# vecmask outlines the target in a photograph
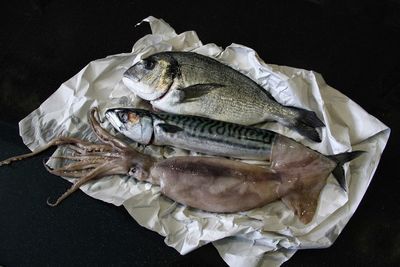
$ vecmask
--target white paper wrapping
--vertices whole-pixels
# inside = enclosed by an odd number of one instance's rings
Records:
[[[152,33],[143,37],[134,44],[132,52],[109,56],[103,59],[92,61],[77,74],[63,84],[36,110],[20,122],[20,133],[25,143],[32,151],[59,135],[70,135],[92,140],[96,140],[87,124],[87,113],[90,107],[98,106],[102,113],[107,107],[147,105],[126,88],[121,81],[122,73],[129,67],[142,58],[153,53],[172,50],[183,51],[193,51],[216,58],[254,79],[273,95],[276,100],[285,105],[297,106],[314,111],[327,124],[321,131],[322,142],[318,144],[308,141],[298,134],[275,123],[270,123],[263,126],[291,137],[324,154],[333,154],[354,150],[363,150],[369,152],[354,160],[345,167],[348,192],[343,192],[331,176],[321,194],[316,214],[311,223],[304,226],[280,200],[264,207],[247,212],[231,214],[218,214],[205,212],[185,207],[161,196],[159,187],[124,177],[113,176],[94,181],[80,188],[92,197],[117,205],[123,205],[134,219],[141,225],[165,236],[165,243],[173,247],[182,255],[212,241],[223,259],[231,266],[278,266],[292,256],[299,249],[329,247],[340,233],[358,206],[373,176],[390,133],[388,127],[369,114],[353,101],[325,83],[321,75],[315,72],[283,66],[272,65],[264,63],[251,48],[236,44],[232,44],[224,50],[214,44],[203,45],[194,30],[178,34],[164,21],[150,16],[144,20],[150,24]],[[158,147],[148,147],[147,152],[160,157]],[[185,154],[183,150],[171,150],[170,155]]]

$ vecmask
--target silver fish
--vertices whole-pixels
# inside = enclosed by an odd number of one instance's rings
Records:
[[[107,118],[116,130],[132,140],[145,145],[150,144],[162,146],[167,145],[203,153],[215,155],[246,159],[269,160],[271,153],[271,146],[277,134],[271,131],[258,128],[220,121],[210,119],[203,117],[165,113],[153,113],[147,110],[128,108],[108,109],[105,114]]]
[[[276,121],[296,131],[310,139],[317,142],[321,141],[318,133],[315,128],[324,126],[323,122],[318,118],[314,112],[295,107],[284,106],[279,103],[263,88],[248,77],[228,66],[223,64],[216,60],[193,52],[162,52],[150,56],[140,61],[128,69],[123,75],[122,80],[127,87],[140,97],[151,102],[152,106],[156,109],[171,113],[187,115],[195,115],[245,125],[251,125],[267,121]]]
[[[336,167],[331,169],[341,187],[345,188],[344,175],[342,165],[346,162],[358,156],[361,152],[352,152],[329,156],[325,156],[291,139],[274,132],[268,130],[210,119],[202,117],[186,115],[180,115],[165,113],[153,113],[147,110],[128,108],[108,109],[105,114],[115,129],[127,137],[142,144],[167,145],[208,154],[222,156],[244,159],[250,159],[265,160],[273,164],[278,161],[280,165],[287,166],[312,154],[314,158],[324,159],[322,161]],[[279,155],[279,151],[285,151],[285,156]]]

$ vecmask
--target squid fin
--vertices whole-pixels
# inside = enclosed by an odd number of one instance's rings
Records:
[[[313,188],[304,189],[297,191],[293,191],[289,194],[285,196],[281,199],[285,204],[285,205],[289,207],[299,219],[302,223],[307,224],[313,219],[316,209],[318,205],[318,201],[320,193],[325,184],[326,183],[316,183]]]
[[[282,197],[282,201],[287,205],[304,224],[308,224],[313,218],[317,208],[319,196],[322,189],[326,183],[326,179],[321,178],[329,176],[330,170],[327,174],[323,169],[322,172],[312,173],[308,173],[296,182],[299,183],[286,195]],[[343,164],[361,155],[365,151],[355,151],[351,152],[347,152],[329,156],[327,156],[337,164],[335,168],[332,172],[342,188],[346,190],[345,176],[344,175]],[[293,182],[290,178],[284,183]]]

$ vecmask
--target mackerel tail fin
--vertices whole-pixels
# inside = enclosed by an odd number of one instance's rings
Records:
[[[336,179],[343,190],[347,191],[345,177],[343,166],[345,163],[350,161],[356,158],[362,154],[366,152],[364,151],[354,151],[352,152],[346,152],[334,155],[328,156],[326,156],[338,164],[337,165],[333,171],[332,172],[332,173]]]
[[[291,107],[291,108],[296,110],[298,115],[297,116],[293,124],[289,125],[289,127],[293,129],[302,135],[308,138],[313,141],[317,142],[321,142],[321,140],[319,134],[316,130],[315,128],[322,127],[326,126],[325,125],[317,116],[315,112],[295,107]]]

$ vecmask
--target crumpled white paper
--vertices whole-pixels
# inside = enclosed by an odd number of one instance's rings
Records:
[[[354,102],[325,83],[320,74],[310,71],[264,63],[252,49],[238,44],[232,44],[224,50],[214,44],[203,45],[194,30],[178,34],[164,21],[150,16],[144,20],[150,24],[152,33],[143,37],[134,44],[132,52],[109,56],[103,59],[92,61],[77,74],[66,82],[36,110],[20,122],[20,133],[25,143],[32,151],[59,135],[70,135],[91,140],[96,140],[87,123],[87,112],[91,107],[98,106],[103,113],[107,107],[126,106],[146,106],[146,103],[135,96],[121,82],[122,73],[133,64],[142,58],[156,52],[173,50],[182,51],[192,51],[216,58],[254,79],[273,95],[276,100],[285,105],[296,106],[315,111],[327,126],[321,129],[322,143],[312,143],[294,132],[275,123],[269,123],[262,126],[289,136],[322,153],[328,155],[353,150],[363,150],[368,152],[350,163],[345,167],[348,192],[342,191],[331,176],[321,194],[316,214],[311,223],[304,226],[280,200],[264,207],[246,212],[231,214],[215,214],[192,209],[173,202],[160,194],[159,187],[124,177],[112,176],[89,183],[81,188],[84,192],[93,197],[117,205],[123,205],[134,219],[141,225],[165,236],[165,243],[184,254],[212,241],[223,259],[231,266],[278,266],[288,259],[299,249],[328,247],[333,243],[357,208],[373,176],[390,133],[389,128],[369,114]],[[146,152],[159,157],[159,147],[148,147]],[[171,150],[170,155],[186,154],[185,150]]]

